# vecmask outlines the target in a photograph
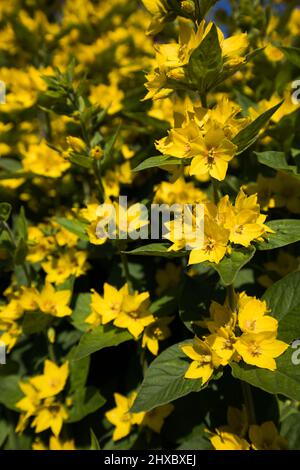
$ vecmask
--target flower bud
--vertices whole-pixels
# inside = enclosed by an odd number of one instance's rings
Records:
[[[103,156],[103,150],[100,146],[96,146],[90,150],[90,156],[96,160],[100,160]]]
[[[181,3],[181,9],[186,13],[191,14],[195,12],[195,5],[193,0],[183,0]]]
[[[68,144],[74,152],[81,153],[85,150],[86,146],[86,145],[82,139],[76,137],[70,136],[69,135],[66,139],[66,140]]]

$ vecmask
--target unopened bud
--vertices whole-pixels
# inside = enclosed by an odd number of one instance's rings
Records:
[[[71,149],[76,152],[79,153],[83,152],[85,150],[86,146],[83,140],[79,138],[71,136],[67,136],[66,140]]]
[[[103,156],[103,150],[100,146],[96,146],[90,150],[90,156],[96,160],[100,160]]]
[[[54,344],[56,336],[56,334],[54,328],[50,327],[47,332],[48,339],[51,344]]]
[[[193,0],[183,0],[181,3],[181,9],[186,13],[194,13],[195,11],[195,5]]]

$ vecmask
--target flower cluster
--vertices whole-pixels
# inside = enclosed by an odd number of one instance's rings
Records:
[[[272,421],[268,421],[264,422],[260,425],[254,424],[249,424],[247,414],[245,407],[241,410],[233,407],[229,407],[227,413],[228,424],[217,429],[210,436],[210,442],[215,450],[285,450],[288,448],[288,444],[285,438],[280,435],[278,430]]]
[[[44,366],[43,374],[29,378],[28,381],[20,383],[20,387],[25,397],[16,403],[16,407],[22,412],[16,430],[18,432],[23,432],[27,425],[29,420],[31,420],[31,425],[35,430],[36,433],[40,433],[50,428],[56,438],[58,437],[62,428],[63,424],[68,418],[68,400],[64,403],[58,395],[64,390],[69,374],[69,365],[67,361],[60,367],[50,360],[46,360]]]
[[[158,355],[159,341],[164,340],[170,336],[170,330],[167,325],[172,321],[172,317],[155,318],[151,312],[150,305],[149,292],[140,293],[136,292],[129,292],[128,284],[126,284],[119,290],[105,282],[103,296],[94,290],[92,294],[91,306],[92,312],[84,321],[94,327],[98,325],[105,325],[111,322],[118,328],[127,329],[137,341],[143,332],[142,347],[147,347],[154,355]]]
[[[191,234],[190,225],[193,226],[193,217],[189,225],[181,226],[175,220],[166,224],[168,232],[163,236],[174,243],[168,249],[177,251],[189,245],[191,251],[189,257],[189,264],[195,264],[207,261],[219,264],[234,245],[240,245],[244,247],[249,247],[251,242],[260,241],[272,230],[265,224],[266,216],[260,213],[260,207],[257,202],[257,195],[247,196],[242,188],[236,198],[234,206],[230,201],[228,196],[224,196],[216,205],[209,201],[204,202],[204,238],[202,247],[197,239],[192,237],[186,238],[184,233]]]
[[[266,302],[250,296],[243,292],[237,295],[235,308],[230,307],[228,301],[223,305],[213,301],[210,308],[210,317],[200,322],[201,326],[209,330],[209,334],[200,339],[197,335],[191,344],[183,345],[182,350],[192,361],[185,374],[186,379],[201,379],[203,384],[211,378],[215,369],[229,364],[233,361],[242,361],[250,365],[274,371],[277,367],[275,359],[283,354],[288,347],[286,343],[277,339],[278,320],[268,314]]]

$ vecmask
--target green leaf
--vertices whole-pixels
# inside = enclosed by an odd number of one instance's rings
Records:
[[[28,251],[27,245],[25,240],[22,237],[17,243],[16,249],[14,255],[14,261],[16,265],[21,265],[25,262]]]
[[[101,161],[101,165],[104,166],[110,162],[111,162],[113,156],[113,152],[120,130],[120,126],[119,126],[114,134],[110,137],[106,143],[104,150],[103,160]]]
[[[88,415],[96,411],[105,404],[106,401],[95,387],[87,387],[89,388],[79,389],[73,396],[73,404],[72,408],[68,412],[69,416],[67,422],[72,423],[80,421]]]
[[[3,404],[7,408],[13,410],[17,410],[16,404],[23,396],[19,386],[20,377],[16,375],[8,375],[6,376],[1,376],[0,381],[0,404]]]
[[[184,375],[189,366],[190,362],[185,354],[181,350],[181,345],[191,343],[191,341],[186,341],[172,346],[160,354],[151,364],[146,372],[144,380],[140,388],[132,409],[133,412],[149,411],[161,405],[163,405],[186,395],[192,392],[200,391],[203,387],[200,379],[185,379]]]
[[[87,225],[77,220],[72,220],[65,218],[59,217],[57,218],[56,219],[57,223],[72,233],[78,236],[81,240],[88,241],[89,239],[85,231],[86,226]]]
[[[248,148],[255,143],[259,135],[260,130],[266,125],[272,116],[279,108],[282,104],[282,101],[262,114],[250,124],[245,128],[243,129],[234,137],[233,142],[238,148],[237,155],[243,152]]]
[[[152,168],[173,165],[180,165],[182,164],[184,160],[180,158],[171,157],[166,155],[160,155],[158,156],[150,157],[142,162],[136,167],[131,170],[135,172],[144,170]]]
[[[90,331],[83,334],[78,345],[75,349],[73,353],[73,360],[79,360],[94,353],[95,352],[103,349],[109,347],[116,346],[128,340],[132,339],[132,337],[128,331],[120,329],[113,327],[107,327],[100,325]]]
[[[230,255],[226,255],[219,264],[209,263],[218,273],[224,285],[228,285],[233,284],[240,270],[251,260],[255,253],[256,249],[252,246],[251,246],[247,248],[236,248],[232,249],[232,253]]]
[[[257,243],[256,249],[261,250],[269,250],[282,247],[296,242],[300,240],[300,220],[289,219],[285,219],[281,220],[276,220],[268,222],[266,225],[270,228],[276,232],[267,235],[266,239],[263,242]]]
[[[53,320],[53,316],[38,312],[26,312],[23,318],[22,327],[23,332],[28,335],[35,334],[40,332],[45,331],[45,329],[49,327]]]
[[[281,426],[280,434],[287,440],[289,450],[300,450],[300,412],[295,412],[287,417],[283,422]]]
[[[150,244],[142,246],[130,251],[126,251],[125,253],[130,255],[149,256],[157,256],[169,258],[174,258],[183,257],[187,255],[187,251],[168,251],[169,245],[161,243],[152,243],[154,244]]]
[[[254,152],[257,156],[259,163],[267,166],[273,169],[282,171],[286,173],[291,174],[296,177],[298,176],[300,179],[300,176],[297,172],[297,165],[293,166],[288,164],[286,160],[284,152],[268,151],[265,152]]]
[[[19,237],[24,239],[26,241],[28,237],[28,226],[25,213],[24,207],[21,207],[20,212],[17,218],[16,223],[16,229]]]
[[[199,7],[200,9],[200,13],[203,19],[208,12],[210,8],[215,5],[218,1],[219,0],[202,0],[200,3]]]
[[[2,158],[1,156],[0,161],[0,168],[1,168],[12,173],[14,173],[22,169],[22,167],[21,163],[17,160],[12,159],[8,158]]]
[[[91,428],[90,431],[91,443],[90,450],[101,450],[101,448],[98,439],[95,434],[93,430]]]
[[[271,311],[273,316],[278,319],[279,323],[278,334],[278,338],[288,343],[299,337],[300,339],[300,272],[296,272],[289,274],[268,288],[263,297]]]
[[[1,448],[5,441],[10,431],[10,424],[4,419],[0,418],[0,448]]]
[[[292,47],[275,46],[283,52],[287,60],[288,60],[297,67],[299,67],[300,69],[300,48]]]
[[[93,164],[93,159],[86,156],[74,154],[72,155],[70,155],[69,159],[71,163],[72,163],[81,167],[89,169],[92,168]]]
[[[85,320],[91,312],[91,293],[82,293],[78,295],[73,312],[71,318],[72,323],[76,329],[82,331],[86,331],[91,326],[85,322]]]
[[[208,438],[208,435],[206,431],[207,426],[203,422],[201,425],[195,426],[191,433],[184,439],[182,441],[177,449],[178,450],[212,450],[212,446]]]
[[[90,357],[88,356],[78,361],[74,361],[72,356],[75,349],[74,347],[70,352],[68,356],[70,367],[70,386],[71,392],[75,393],[79,390],[85,388],[89,372],[90,364]]]
[[[300,399],[300,366],[293,364],[292,357],[294,350],[289,348],[280,358],[276,359],[277,367],[277,371],[271,371],[252,366],[242,363],[231,363],[232,372],[234,377],[249,383],[254,386],[262,389],[271,394],[281,394],[291,399],[299,401]]]
[[[151,303],[151,305],[149,309],[152,314],[157,317],[168,316],[172,315],[177,310],[178,304],[178,300],[175,294],[168,294],[163,295],[157,300]]]
[[[222,51],[219,42],[216,26],[213,24],[209,32],[198,47],[193,52],[191,56],[187,67],[188,75],[193,83],[197,83],[200,94],[207,92],[214,84],[218,75],[222,68]]]
[[[8,219],[10,215],[12,208],[12,207],[9,203],[4,202],[0,203],[0,222],[1,220],[6,222]]]

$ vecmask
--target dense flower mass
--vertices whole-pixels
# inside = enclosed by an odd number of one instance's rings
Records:
[[[66,0],[52,3],[45,0],[9,0],[0,4],[0,449],[49,450],[205,450],[269,450],[300,449],[299,327],[300,279],[299,269],[300,215],[300,9],[297,1],[227,0],[223,8],[217,0]]]

